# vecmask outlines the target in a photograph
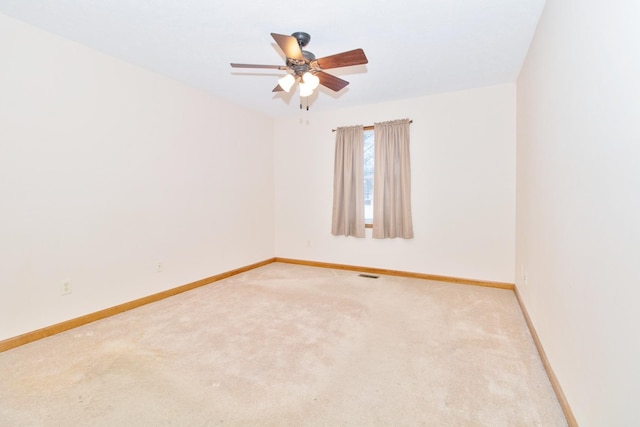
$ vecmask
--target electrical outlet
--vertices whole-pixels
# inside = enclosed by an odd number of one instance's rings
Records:
[[[60,294],[62,295],[66,295],[71,293],[72,292],[72,288],[70,280],[66,279],[68,280],[63,280],[61,283],[60,290]]]

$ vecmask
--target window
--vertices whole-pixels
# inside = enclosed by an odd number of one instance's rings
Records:
[[[367,228],[372,227],[373,221],[373,214],[374,168],[374,157],[375,153],[374,148],[374,132],[373,127],[367,127],[364,131],[364,163],[363,167],[364,177],[364,206],[365,224]]]
[[[372,238],[413,238],[410,195],[409,125],[411,121],[406,119],[377,123],[373,126],[364,127],[359,125],[338,128],[336,137],[334,173],[334,190],[332,218],[332,234],[365,238],[365,228],[373,228]]]

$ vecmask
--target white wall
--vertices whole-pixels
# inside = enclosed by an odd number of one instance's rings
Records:
[[[276,119],[275,129],[276,256],[326,262],[367,266],[474,279],[514,282],[515,206],[515,84],[496,86],[330,112],[301,111],[298,117]],[[369,228],[367,238],[337,237],[330,234],[331,224],[335,127],[359,124],[370,125],[376,121],[411,118],[412,196],[415,239],[410,240],[396,239],[372,239]]]
[[[199,91],[116,60],[0,15],[0,204],[0,340],[274,256],[273,219],[273,120],[215,99]],[[72,281],[73,294],[61,296],[58,287],[64,278]],[[158,261],[163,263],[163,273],[156,272]]]
[[[517,124],[517,284],[552,365],[580,426],[636,426],[640,416],[640,337],[638,333],[640,288],[640,174],[638,166],[640,149],[640,3],[623,0],[602,1],[588,0],[549,0],[547,4],[518,83]]]

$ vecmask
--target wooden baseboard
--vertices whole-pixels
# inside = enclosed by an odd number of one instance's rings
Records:
[[[569,427],[578,427],[578,424],[573,413],[560,384],[550,364],[538,335],[529,316],[523,301],[517,287],[514,287],[514,291],[525,320],[538,352],[546,372],[559,403],[567,421]]]
[[[514,290],[514,285],[509,283],[485,281],[402,271],[349,265],[319,262],[276,257],[216,275],[135,300],[72,319],[1,341],[0,342],[0,353],[19,346],[44,338],[99,320],[116,315],[141,306],[167,298],[241,273],[275,262],[354,271],[376,274],[397,276],[463,284],[491,287],[503,289]]]
[[[505,289],[514,291],[525,320],[551,384],[570,427],[579,427],[577,422],[556,376],[552,369],[543,347],[516,286],[510,283],[477,280],[394,270],[302,260],[276,257],[222,273],[161,292],[53,325],[4,340],[0,342],[0,353],[25,344],[50,336],[148,304],[239,274],[275,262],[362,272],[367,273],[414,278]]]
[[[578,424],[556,376],[552,369],[543,347],[522,300],[515,284],[501,282],[485,281],[428,274],[408,272],[367,267],[301,260],[275,257],[275,262],[279,262],[309,266],[355,271],[367,273],[398,276],[431,280],[461,284],[490,287],[512,290],[515,294],[529,330],[541,359],[546,372],[567,421],[569,427],[578,427]]]
[[[0,353],[19,346],[56,334],[105,318],[113,316],[144,305],[164,299],[238,274],[275,262],[275,258],[271,258],[266,260],[222,273],[161,292],[82,316],[37,330],[4,340],[0,342]]]
[[[376,274],[406,277],[445,282],[497,288],[511,290],[515,290],[515,285],[511,283],[478,280],[437,275],[376,268],[371,267],[348,265],[320,262],[275,257],[275,262],[294,264],[317,267],[354,271]]]

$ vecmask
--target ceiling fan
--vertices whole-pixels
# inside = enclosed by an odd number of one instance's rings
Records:
[[[275,69],[287,71],[287,74],[278,80],[278,85],[271,91],[276,92],[284,91],[289,92],[295,83],[299,83],[301,97],[306,97],[312,94],[319,84],[338,92],[350,83],[323,70],[356,65],[369,63],[362,49],[356,49],[316,59],[314,54],[303,49],[310,41],[310,34],[303,32],[295,32],[290,36],[273,33],[271,35],[286,57],[286,65],[266,65],[230,63],[231,67],[238,68],[256,68]]]

